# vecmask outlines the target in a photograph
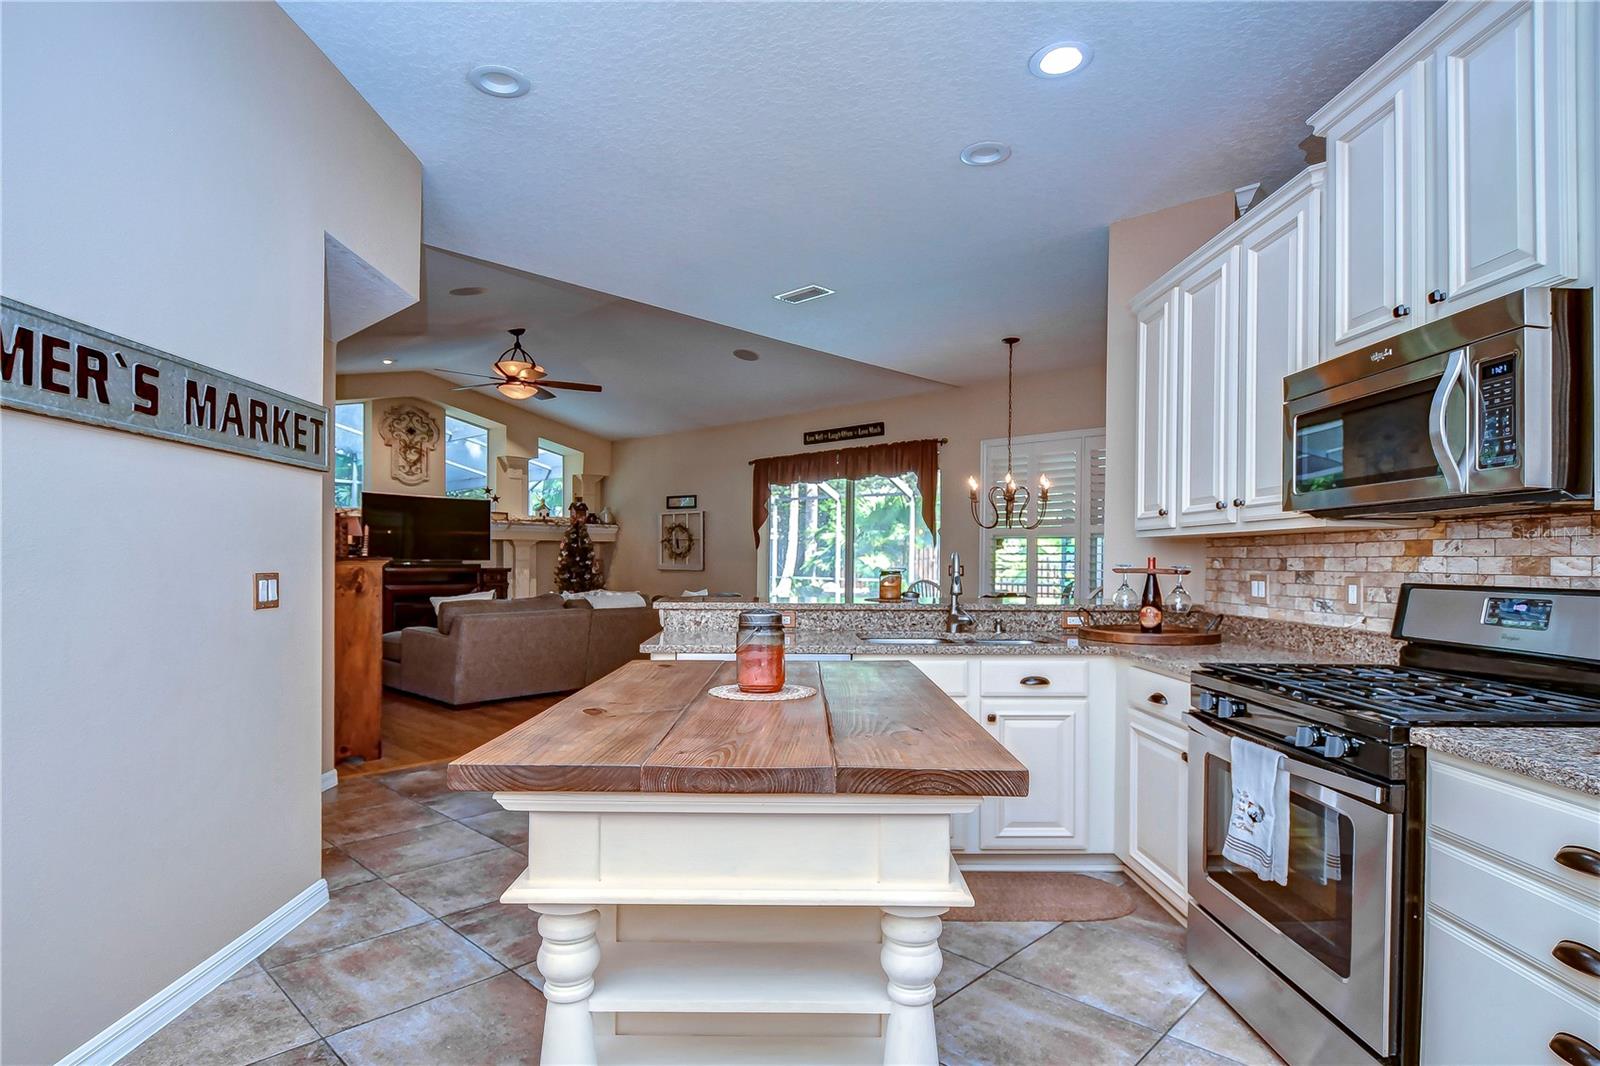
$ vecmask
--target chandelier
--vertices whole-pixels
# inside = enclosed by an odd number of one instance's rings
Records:
[[[1006,472],[1002,480],[990,486],[984,496],[988,505],[988,519],[979,516],[979,483],[976,477],[968,477],[969,495],[973,520],[981,529],[1007,528],[1036,529],[1042,522],[1048,502],[1050,483],[1047,477],[1041,476],[1038,483],[1037,506],[1031,522],[1025,517],[1035,495],[1025,486],[1017,484],[1012,473],[1013,414],[1012,389],[1014,346],[1021,338],[1009,337],[1002,340],[1007,347],[1007,405]]]

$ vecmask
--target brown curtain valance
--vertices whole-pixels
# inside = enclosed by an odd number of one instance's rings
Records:
[[[767,521],[771,486],[801,482],[821,482],[837,478],[856,479],[872,476],[892,477],[909,473],[916,475],[922,498],[921,517],[930,532],[936,531],[936,490],[940,440],[924,439],[753,459],[753,493],[752,504],[754,535],[758,546],[761,526]]]

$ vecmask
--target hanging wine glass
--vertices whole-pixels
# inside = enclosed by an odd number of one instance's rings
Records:
[[[1166,597],[1166,608],[1169,613],[1186,614],[1193,609],[1194,603],[1191,593],[1186,589],[1183,583],[1183,576],[1190,570],[1181,566],[1177,571],[1177,581]]]
[[[1135,610],[1139,605],[1139,598],[1129,583],[1127,576],[1124,574],[1120,585],[1112,595],[1112,606],[1120,610]],[[1123,569],[1127,568],[1129,564],[1119,564],[1119,568]]]

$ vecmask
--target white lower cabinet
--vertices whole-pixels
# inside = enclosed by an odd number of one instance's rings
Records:
[[[1600,802],[1594,797],[1430,752],[1428,762],[1426,913],[1424,932],[1421,1061],[1428,1064],[1583,1063],[1600,1058],[1600,980],[1589,971],[1600,954],[1600,877],[1587,872],[1600,849]]]
[[[986,728],[1029,769],[1030,790],[1026,797],[986,797],[980,815],[979,846],[984,849],[1069,851],[1087,849],[1088,736],[1088,700],[1079,698],[983,699],[981,709]]]
[[[1126,860],[1151,886],[1161,891],[1175,907],[1185,907],[1188,817],[1186,732],[1183,728],[1140,710],[1128,709],[1127,714],[1127,751],[1126,776],[1128,843]]]

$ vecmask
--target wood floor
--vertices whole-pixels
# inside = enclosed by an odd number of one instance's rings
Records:
[[[385,688],[382,697],[382,758],[361,763],[347,761],[338,765],[339,778],[344,779],[446,761],[464,754],[557,703],[565,693],[492,703],[470,708],[456,709]]]

